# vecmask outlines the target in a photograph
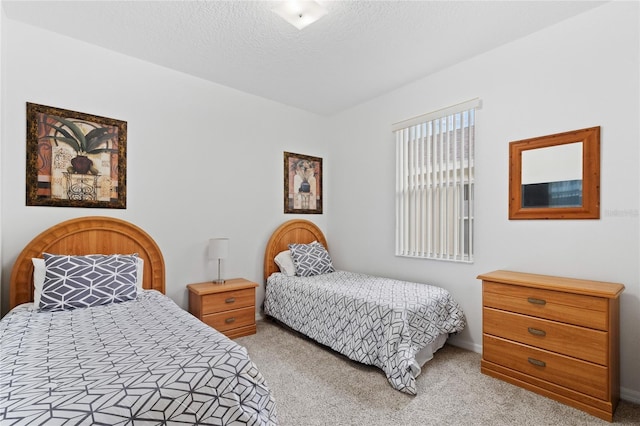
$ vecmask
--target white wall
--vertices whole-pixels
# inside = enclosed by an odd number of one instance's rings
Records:
[[[230,237],[230,256],[223,264],[224,277],[240,276],[259,282],[258,299],[262,300],[262,269],[265,244],[270,233],[282,222],[296,216],[283,214],[283,152],[287,151],[328,158],[325,148],[325,118],[217,85],[14,21],[3,18],[3,79],[6,84],[2,98],[2,159],[0,176],[2,197],[2,294],[6,313],[10,268],[19,252],[30,239],[49,226],[73,217],[92,215],[115,216],[135,223],[155,238],[164,253],[167,273],[167,294],[183,307],[187,306],[185,284],[216,278],[216,264],[206,259],[206,248],[209,237]],[[127,121],[127,210],[25,206],[26,101]],[[324,229],[327,214],[308,216]]]
[[[459,345],[479,351],[481,343],[481,283],[476,278],[478,274],[498,269],[504,269],[625,283],[626,289],[621,298],[621,376],[623,397],[640,402],[639,259],[639,142],[639,62],[638,3],[614,2],[415,82],[339,115],[332,122],[335,143],[328,173],[336,184],[328,195],[332,208],[329,225],[331,246],[336,265],[340,268],[438,284],[450,290],[466,311],[468,328],[454,340]],[[484,104],[476,117],[476,261],[472,265],[394,257],[394,145],[390,124],[479,96]],[[601,129],[601,220],[542,220],[508,221],[508,142],[599,125]]]

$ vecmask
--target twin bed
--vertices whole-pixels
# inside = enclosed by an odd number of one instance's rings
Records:
[[[409,394],[416,394],[415,381],[423,366],[444,343],[449,335],[460,332],[466,325],[462,309],[446,290],[435,286],[335,270],[327,250],[327,242],[321,230],[312,222],[304,220],[290,220],[279,226],[269,239],[264,257],[264,278],[266,283],[264,309],[266,315],[356,361],[382,369],[393,388]]]
[[[10,284],[10,311],[0,322],[0,424],[23,425],[55,424],[166,425],[277,425],[276,402],[261,373],[248,356],[245,349],[187,313],[165,296],[164,257],[154,240],[141,228],[120,219],[93,216],[67,220],[39,234],[22,250],[13,267]],[[334,270],[324,234],[311,221],[293,220],[280,225],[270,238],[265,252],[264,273],[266,285],[265,314],[356,361],[381,368],[394,388],[409,394],[416,394],[415,380],[424,364],[452,333],[460,332],[465,325],[463,312],[447,291],[437,287]],[[65,287],[76,270],[84,270],[98,252],[118,266],[97,278],[115,279],[118,288],[127,288],[128,296],[118,303],[97,302],[94,294],[73,298],[77,289]],[[56,278],[67,283],[51,293]]]
[[[26,246],[15,262],[10,281],[10,311],[0,322],[0,424],[15,425],[182,425],[277,425],[275,402],[263,376],[249,358],[245,349],[196,319],[164,295],[165,277],[163,256],[155,241],[143,230],[125,221],[103,217],[86,217],[63,222],[41,233]],[[34,258],[41,258],[44,253],[73,255],[84,261],[92,254],[137,254],[142,262],[136,262],[136,285],[143,287],[127,301],[70,309],[39,311],[34,304]],[[120,261],[115,274],[124,276],[129,273]],[[72,293],[66,292],[68,303]]]

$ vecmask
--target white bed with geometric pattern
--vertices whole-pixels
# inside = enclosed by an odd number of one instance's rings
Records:
[[[409,282],[344,271],[335,271],[326,250],[326,240],[319,229],[311,222],[303,220],[291,220],[279,227],[270,239],[265,256],[265,273],[266,285],[264,311],[266,315],[356,361],[382,369],[393,387],[408,394],[416,394],[415,378],[420,374],[422,364],[432,358],[434,352],[442,346],[449,335],[464,330],[465,324],[464,312],[446,289],[426,284]],[[288,266],[289,261],[282,262],[290,255],[293,259],[293,266]]]
[[[10,286],[10,312],[0,320],[0,425],[246,425],[277,425],[275,402],[264,378],[243,347],[198,320],[164,295],[164,261],[159,248],[150,236],[134,225],[118,219],[103,217],[85,217],[67,221],[47,229],[31,241],[18,257],[12,271]],[[45,252],[59,256],[44,256],[49,263],[39,305],[34,305],[34,258],[41,258]],[[132,270],[129,262],[142,259],[136,271]],[[111,297],[101,298],[109,293],[110,288],[114,293]],[[73,258],[66,264],[64,257]]]
[[[230,424],[266,425],[275,424],[275,405],[264,379],[243,348],[181,309],[167,297],[154,290],[145,290],[135,300],[94,307],[51,312],[40,312],[30,303],[17,306],[0,321],[0,425],[42,425],[46,424],[87,425],[97,424],[108,425],[207,425]]]

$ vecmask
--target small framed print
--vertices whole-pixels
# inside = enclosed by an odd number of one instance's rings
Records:
[[[284,152],[284,213],[313,214],[322,214],[322,158],[299,154]]]

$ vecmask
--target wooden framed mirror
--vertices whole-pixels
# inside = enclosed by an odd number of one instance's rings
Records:
[[[600,219],[600,126],[511,142],[509,146],[510,152],[509,197],[509,219]]]

